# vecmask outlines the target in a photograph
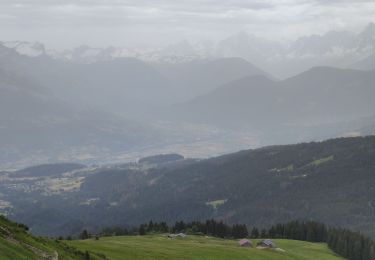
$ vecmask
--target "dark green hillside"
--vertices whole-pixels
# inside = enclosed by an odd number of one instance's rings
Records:
[[[222,219],[228,223],[245,223],[251,226],[265,227],[275,223],[288,221],[293,219],[314,220],[328,224],[360,231],[375,236],[375,136],[354,138],[343,138],[319,142],[280,146],[274,146],[253,150],[249,150],[201,161],[181,161],[155,168],[131,167],[98,169],[93,173],[86,176],[79,189],[53,196],[44,196],[36,192],[23,197],[8,190],[9,199],[14,205],[12,216],[31,226],[33,232],[45,234],[58,234],[65,231],[85,228],[94,232],[104,226],[125,225],[137,225],[151,220],[173,222],[177,220],[202,220],[210,218]],[[37,202],[29,203],[32,199]]]
[[[87,254],[67,245],[62,242],[39,237],[33,237],[27,233],[27,227],[24,225],[11,222],[2,216],[0,216],[0,259],[5,260],[24,259],[33,260],[48,259],[52,260],[65,259],[67,260],[72,259],[88,259]],[[104,255],[91,254],[89,254],[89,259],[105,259]]]
[[[375,174],[375,137],[330,140],[325,142],[271,147],[255,150],[245,151],[196,163],[173,170],[163,169],[152,170],[146,175],[120,171],[113,171],[104,175],[98,174],[88,177],[81,190],[91,197],[98,195],[105,201],[111,201],[117,198],[122,205],[134,205],[130,207],[121,207],[117,209],[130,222],[134,223],[141,219],[145,221],[151,218],[174,220],[179,219],[200,219],[206,217],[222,218],[231,222],[243,222],[253,225],[261,226],[297,218],[318,220],[333,225],[340,225],[366,231],[374,230],[373,213]],[[117,184],[111,189],[113,183]],[[357,223],[362,223],[360,227]]]
[[[159,154],[161,155],[148,156],[150,157],[141,158],[138,162],[138,163],[143,164],[160,164],[172,162],[185,159],[184,158],[184,157],[178,154]]]

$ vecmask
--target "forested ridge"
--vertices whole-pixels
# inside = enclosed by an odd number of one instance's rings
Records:
[[[126,221],[129,226],[137,226],[152,219],[157,222],[165,221],[169,226],[177,220],[192,221],[210,219],[221,219],[229,224],[243,223],[251,227],[265,228],[276,223],[288,222],[294,219],[319,221],[328,225],[348,228],[375,236],[375,209],[370,205],[375,205],[375,136],[363,137],[334,139],[326,141],[267,147],[239,152],[205,160],[183,160],[161,165],[131,165],[97,169],[92,173],[85,175],[79,190],[46,196],[35,191],[31,193],[17,192],[13,189],[4,189],[4,195],[15,205],[10,215],[19,221],[28,224],[33,232],[51,235],[70,235],[78,230],[87,229],[98,231],[105,226],[116,226]]]

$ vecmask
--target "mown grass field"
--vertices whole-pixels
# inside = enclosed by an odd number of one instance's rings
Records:
[[[293,259],[304,260],[329,260],[342,259],[329,250],[326,244],[322,243],[312,243],[300,241],[288,240],[273,240],[281,250],[246,248],[239,247],[236,240],[230,240],[199,236],[189,236],[186,238],[169,239],[161,235],[149,235],[145,236],[104,237],[97,240],[92,239],[75,241],[68,241],[69,244],[79,249],[104,254],[110,259],[114,260],[133,259],[135,260],[140,259],[144,260],[159,259],[165,260],[192,259],[217,260],[238,259],[263,260]],[[257,240],[253,240],[254,245]]]

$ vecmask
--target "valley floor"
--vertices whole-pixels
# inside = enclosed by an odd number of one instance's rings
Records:
[[[133,260],[139,259],[146,260],[157,259],[162,260],[195,259],[217,260],[232,259],[267,260],[280,259],[317,260],[315,259],[326,260],[343,259],[336,255],[323,243],[313,243],[300,241],[279,239],[273,240],[280,249],[276,250],[270,249],[243,248],[238,246],[238,242],[235,240],[222,239],[200,236],[190,236],[183,238],[170,239],[162,235],[148,235],[146,236],[103,237],[98,240],[91,239],[76,241],[68,241],[69,244],[83,251],[87,250],[92,252],[105,254],[107,258],[114,260],[132,259]],[[251,241],[256,244],[255,240]]]

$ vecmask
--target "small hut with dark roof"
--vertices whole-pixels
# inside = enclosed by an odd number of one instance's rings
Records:
[[[264,248],[276,248],[276,246],[273,242],[273,241],[269,239],[265,239],[257,243],[257,247]]]

